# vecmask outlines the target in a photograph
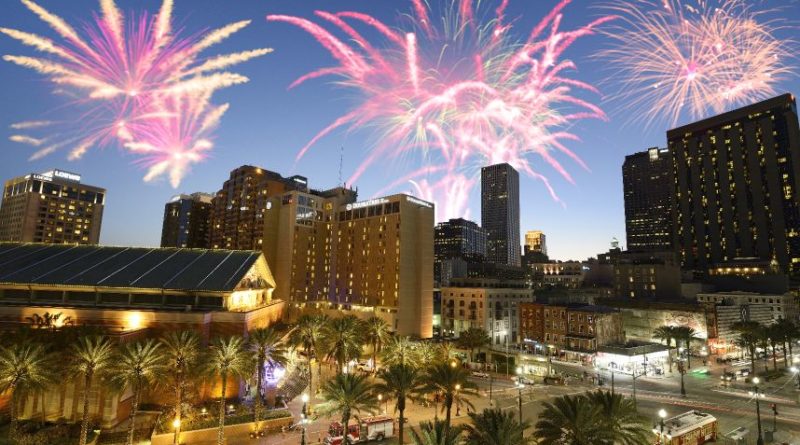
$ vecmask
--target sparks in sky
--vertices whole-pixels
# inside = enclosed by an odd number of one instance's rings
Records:
[[[623,0],[609,5],[607,9],[621,18],[606,30],[613,43],[612,47],[600,52],[601,59],[608,62],[613,72],[611,78],[620,87],[614,98],[626,115],[649,124],[660,123],[675,126],[682,116],[697,119],[775,95],[777,85],[788,77],[793,69],[788,63],[792,58],[791,42],[777,38],[776,32],[785,25],[780,19],[766,20],[767,11],[756,11],[750,2],[739,0]]]
[[[58,112],[62,119],[16,123],[11,128],[19,132],[9,139],[37,148],[31,159],[37,159],[60,149],[69,149],[69,159],[81,158],[90,148],[115,143],[135,153],[144,153],[151,168],[145,177],[146,182],[169,172],[170,182],[176,188],[191,164],[200,161],[211,147],[208,130],[216,125],[188,124],[209,119],[217,121],[228,105],[214,106],[209,99],[216,90],[249,81],[246,77],[227,71],[229,67],[266,54],[272,50],[263,48],[201,59],[201,54],[210,47],[224,40],[248,25],[251,21],[240,21],[203,34],[181,37],[172,28],[173,0],[165,0],[155,17],[144,13],[130,20],[123,15],[113,0],[100,0],[101,13],[80,33],[65,21],[31,0],[21,0],[23,4],[49,26],[61,38],[58,42],[46,37],[19,30],[0,27],[0,32],[40,52],[43,56],[4,55],[3,59],[45,75],[56,87],[56,91],[70,99]],[[34,131],[44,132],[44,136],[35,136]],[[202,134],[191,133],[202,129]]]
[[[396,169],[397,159],[419,156],[421,163],[389,185],[386,189],[412,184],[423,198],[437,202],[437,219],[468,216],[467,203],[481,166],[506,162],[543,182],[552,196],[558,199],[547,178],[532,166],[535,155],[570,182],[572,178],[555,155],[560,152],[585,167],[579,157],[565,145],[578,138],[567,129],[582,118],[606,118],[601,109],[576,95],[576,91],[597,92],[592,86],[570,76],[576,67],[572,61],[562,59],[563,54],[577,38],[591,34],[611,17],[603,17],[575,30],[561,30],[562,13],[570,0],[562,0],[522,39],[516,38],[505,16],[509,0],[501,0],[495,9],[488,11],[485,3],[468,0],[442,0],[440,12],[422,0],[412,0],[412,13],[401,17],[395,29],[364,13],[349,11],[333,13],[316,11],[318,19],[332,26],[333,32],[309,19],[283,15],[268,15],[267,21],[294,24],[309,33],[331,53],[337,64],[301,76],[291,86],[323,76],[334,76],[340,84],[359,93],[359,99],[353,108],[314,136],[298,153],[298,159],[322,138],[339,128],[373,127],[378,129],[377,142],[350,179],[350,184],[379,161],[393,160],[391,166]],[[379,41],[369,41],[366,32],[380,37]]]

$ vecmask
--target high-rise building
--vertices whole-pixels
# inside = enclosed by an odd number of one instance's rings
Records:
[[[784,273],[799,274],[800,269],[800,129],[795,98],[786,94],[668,131],[669,148],[673,155],[674,185],[676,205],[674,211],[675,241],[682,267],[704,273],[713,265],[738,258],[749,257],[775,262]]]
[[[445,261],[455,259],[461,259],[467,261],[484,261],[486,254],[486,232],[477,223],[461,218],[438,223],[434,230],[434,282],[441,286],[442,282],[442,268]]]
[[[645,151],[626,156],[622,167],[623,179],[627,247],[629,251],[672,251],[673,234],[672,229],[672,207],[673,185],[672,156],[668,149],[653,147]]]
[[[211,248],[219,248],[239,250],[261,250],[263,242],[264,223],[263,218],[269,198],[280,195],[288,190],[307,190],[307,179],[301,176],[283,177],[277,173],[257,167],[245,165],[232,171],[229,178],[223,185],[222,189],[218,191],[212,201],[210,244]]]
[[[190,195],[183,194],[173,197],[165,206],[162,228],[161,247],[209,248],[209,240],[210,220],[213,195],[198,192]]]
[[[82,184],[80,175],[55,169],[41,174],[31,174],[15,178],[5,182],[2,204],[0,208],[0,241],[27,242],[38,242],[58,244],[98,244],[99,240],[106,190],[98,187]]]
[[[538,230],[534,230],[532,231],[527,231],[525,236],[524,252],[535,252],[547,256],[546,235],[542,231]]]
[[[510,164],[505,163],[483,167],[481,171],[481,225],[487,233],[487,262],[517,266],[521,266],[520,236],[519,174]]]
[[[300,307],[311,306],[326,310],[347,312],[360,316],[378,316],[387,321],[397,334],[427,338],[432,336],[433,296],[433,243],[434,209],[432,204],[407,195],[395,195],[357,202],[355,191],[340,188],[327,191],[291,191],[269,200],[265,216],[263,249],[274,274],[276,285],[275,296]]]

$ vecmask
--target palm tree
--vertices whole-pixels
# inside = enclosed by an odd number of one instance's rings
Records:
[[[444,399],[442,408],[446,412],[445,423],[449,427],[451,418],[451,409],[454,403],[458,406],[466,405],[467,407],[472,408],[472,403],[464,396],[477,394],[477,388],[476,384],[469,380],[469,372],[463,368],[458,366],[454,361],[447,363],[440,363],[429,368],[424,378],[424,383],[421,391],[426,394],[440,394]]]
[[[603,426],[598,409],[586,401],[585,396],[574,396],[566,395],[543,404],[544,408],[535,426],[534,437],[538,439],[540,445],[597,445],[601,443],[599,439],[603,437]]]
[[[461,437],[464,430],[461,425],[449,426],[444,422],[437,419],[433,421],[421,422],[418,430],[411,429],[411,436],[412,440],[415,445],[457,445],[461,443]]]
[[[744,344],[750,355],[751,363],[751,372],[755,375],[755,370],[756,348],[758,344],[758,339],[763,328],[761,323],[753,321],[740,321],[732,324],[731,327],[735,332],[739,333],[740,342]]]
[[[777,345],[782,342],[783,334],[782,327],[776,323],[768,326],[765,333],[771,347],[772,351],[772,355],[773,369],[777,372],[777,357],[776,355]]]
[[[521,423],[517,420],[517,415],[512,411],[505,412],[500,409],[486,409],[481,414],[470,413],[472,425],[466,425],[467,436],[465,442],[466,445],[526,445],[530,443],[530,439],[524,437],[524,431],[530,426],[527,422]]]
[[[142,392],[148,387],[158,382],[165,371],[165,363],[164,356],[159,343],[152,339],[124,345],[115,358],[115,362],[110,371],[112,382],[117,383],[121,388],[130,387],[133,392],[133,402],[130,417],[130,423],[127,441],[128,445],[134,445],[135,419],[137,413]]]
[[[327,338],[328,354],[328,360],[333,359],[337,367],[337,373],[341,373],[350,360],[357,358],[360,354],[361,350],[361,340],[359,337],[359,332],[361,328],[361,321],[355,316],[349,315],[343,317],[332,319],[326,328],[325,334]]]
[[[381,318],[372,316],[364,324],[365,340],[371,345],[372,353],[372,363],[373,369],[377,372],[378,368],[377,361],[377,356],[388,339],[390,338],[391,334],[389,326],[387,322]]]
[[[757,333],[756,341],[757,347],[763,350],[763,356],[764,360],[765,372],[769,372],[768,365],[768,356],[767,352],[769,345],[769,339],[766,331],[761,331]]]
[[[675,327],[673,326],[665,326],[667,325],[656,328],[653,332],[653,337],[660,340],[665,342],[669,349],[672,347],[672,341],[676,339],[675,334],[676,336]],[[670,372],[672,372],[673,365],[672,354],[669,350],[668,358],[669,368]]]
[[[789,368],[792,354],[792,343],[795,338],[795,334],[797,327],[791,320],[780,318],[775,324],[777,332],[779,333],[779,337],[784,355],[784,366]],[[788,345],[788,352],[787,349],[787,343]]]
[[[98,336],[90,336],[88,337],[80,337],[71,349],[71,371],[79,376],[83,376],[84,382],[82,398],[83,407],[79,445],[86,445],[88,434],[90,390],[95,377],[105,374],[115,362],[115,352],[113,344],[107,338]]]
[[[410,338],[402,336],[395,336],[387,343],[382,352],[382,361],[385,366],[398,364],[403,365],[415,363],[416,354],[415,352],[416,346],[414,342],[412,342]]]
[[[604,433],[608,435],[609,444],[622,445],[636,445],[647,443],[650,437],[651,433],[646,426],[646,418],[639,414],[632,399],[603,390],[588,394],[587,399],[600,413]]]
[[[160,340],[163,347],[170,378],[175,391],[175,397],[174,416],[177,421],[174,434],[173,443],[177,444],[180,433],[180,422],[182,418],[182,411],[187,387],[192,374],[196,370],[201,356],[199,336],[193,331],[171,331]]]
[[[220,378],[221,388],[219,411],[218,445],[224,445],[225,407],[225,403],[227,384],[228,378],[232,376],[243,377],[252,369],[251,360],[242,337],[236,336],[225,338],[216,338],[212,346],[207,360],[207,364],[209,373]]]
[[[482,348],[489,344],[491,341],[490,337],[484,329],[477,327],[470,327],[470,328],[460,333],[457,342],[459,347],[470,350],[470,362],[473,362],[474,350]]]
[[[312,360],[321,358],[318,348],[324,335],[327,322],[327,318],[323,315],[303,315],[297,322],[296,327],[292,332],[290,336],[290,341],[296,346],[302,346],[305,351],[308,365],[309,381],[309,392],[313,391],[312,370]],[[321,374],[321,360],[318,360],[318,374]]]
[[[404,414],[406,406],[406,400],[416,395],[422,387],[419,371],[415,368],[409,365],[396,364],[379,370],[378,376],[383,381],[376,385],[375,391],[380,394],[386,394],[386,396],[396,400],[396,408],[399,413],[399,444],[403,445],[405,419]]]
[[[273,367],[277,365],[285,366],[287,362],[287,351],[282,336],[276,331],[270,328],[260,328],[251,332],[249,337],[248,344],[249,348],[253,355],[254,361],[256,365],[256,374],[257,378],[255,408],[255,421],[259,422],[263,414],[263,403],[262,388],[264,377],[264,372],[265,366]]]
[[[0,346],[0,393],[10,393],[9,409],[10,421],[9,437],[13,439],[17,430],[17,423],[16,409],[21,396],[45,389],[53,380],[52,368],[49,357],[42,345],[24,342],[16,342],[8,346]]]
[[[697,332],[693,328],[686,326],[678,326],[674,328],[674,332],[676,343],[676,345],[679,341],[683,342],[686,352],[687,368],[691,370],[691,351],[690,347],[691,341],[699,338]]]
[[[353,414],[359,414],[363,412],[370,413],[377,411],[378,403],[374,389],[365,375],[361,375],[337,373],[335,377],[321,386],[321,396],[325,402],[317,407],[319,414],[326,415],[340,414],[343,431],[344,443],[349,444],[348,434],[349,420]]]

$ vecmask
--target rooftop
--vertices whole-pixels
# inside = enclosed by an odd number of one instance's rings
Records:
[[[221,292],[232,291],[254,264],[262,253],[254,251],[244,251],[197,249],[57,245],[27,243],[0,243],[0,283],[24,285],[83,286],[95,287],[167,289],[189,291]]]

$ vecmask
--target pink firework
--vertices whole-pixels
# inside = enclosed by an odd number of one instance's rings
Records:
[[[682,116],[698,119],[777,94],[777,85],[791,75],[793,69],[788,62],[794,58],[793,41],[779,39],[776,34],[784,25],[780,19],[766,20],[767,11],[755,10],[751,2],[740,0],[624,0],[608,4],[607,8],[621,19],[607,30],[614,45],[599,54],[613,70],[613,79],[620,87],[615,97],[628,115],[649,125],[655,123],[677,124]]]
[[[49,26],[62,40],[57,42],[46,37],[19,30],[0,27],[0,32],[37,50],[43,56],[4,55],[4,60],[33,70],[46,76],[56,86],[56,91],[71,98],[62,111],[67,118],[51,121],[24,122],[12,125],[12,129],[28,132],[38,130],[50,131],[45,136],[36,137],[26,132],[11,135],[11,140],[34,146],[37,150],[31,157],[36,159],[63,148],[69,149],[69,159],[81,158],[90,148],[115,143],[124,147],[139,142],[146,134],[149,142],[161,152],[175,150],[175,169],[165,167],[163,171],[170,170],[171,183],[177,187],[189,161],[199,161],[202,157],[181,155],[184,146],[167,137],[161,147],[151,136],[164,124],[164,119],[195,120],[205,115],[219,113],[219,108],[210,104],[210,97],[216,90],[248,81],[246,77],[225,70],[231,66],[268,53],[269,49],[264,48],[201,59],[201,53],[247,26],[251,21],[240,21],[203,34],[181,37],[171,28],[173,0],[164,0],[158,14],[151,16],[145,13],[128,20],[111,0],[100,0],[101,14],[94,16],[94,21],[79,32],[65,21],[31,0],[21,0],[23,4]],[[207,137],[185,134],[182,136],[208,141]],[[152,168],[146,179],[155,179]]]
[[[566,129],[579,119],[606,117],[600,108],[574,95],[576,90],[597,92],[592,86],[568,76],[576,68],[572,61],[562,59],[563,54],[577,38],[595,33],[595,28],[612,18],[603,17],[577,29],[561,31],[562,12],[570,0],[561,0],[523,40],[514,39],[505,17],[508,0],[504,0],[491,12],[484,11],[483,3],[470,0],[445,0],[440,18],[432,21],[433,11],[423,0],[413,0],[412,26],[393,28],[368,15],[358,12],[315,12],[318,18],[344,35],[345,40],[308,19],[282,15],[268,15],[267,21],[290,23],[308,32],[332,54],[338,64],[306,74],[293,83],[292,87],[321,76],[336,76],[340,84],[359,92],[361,99],[354,108],[318,133],[298,154],[299,159],[319,140],[340,127],[357,128],[368,126],[379,128],[378,141],[350,179],[351,184],[379,160],[419,155],[423,164],[389,185],[387,189],[411,183],[422,197],[437,203],[438,219],[467,216],[467,204],[479,167],[506,162],[543,182],[554,199],[558,199],[547,178],[532,167],[532,155],[537,156],[567,180],[573,179],[554,154],[560,153],[586,167],[577,155],[567,148],[566,142],[579,139]],[[360,28],[382,36],[380,44],[367,41]]]

